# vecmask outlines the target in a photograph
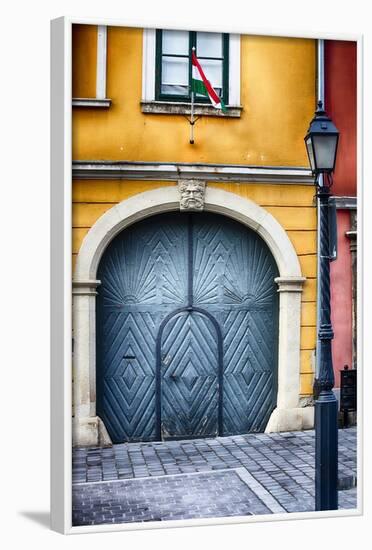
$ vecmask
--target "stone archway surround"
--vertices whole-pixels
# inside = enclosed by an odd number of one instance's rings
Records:
[[[96,375],[95,308],[98,282],[96,276],[100,259],[109,242],[121,231],[135,222],[155,214],[179,210],[179,192],[176,186],[157,189],[138,194],[114,206],[99,218],[86,235],[79,252],[73,282],[73,314],[74,348],[73,366],[74,386],[73,396],[74,404],[73,445],[88,445],[109,444],[110,440],[102,421],[96,415]],[[280,294],[279,311],[278,382],[277,406],[270,417],[266,432],[298,430],[311,427],[313,423],[313,407],[299,408],[300,374],[300,338],[301,294],[304,281],[296,252],[286,232],[270,213],[252,201],[223,190],[206,187],[204,210],[221,214],[236,220],[256,231],[268,245],[276,261],[280,275],[276,280]]]

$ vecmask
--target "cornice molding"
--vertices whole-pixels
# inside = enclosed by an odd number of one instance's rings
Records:
[[[275,184],[290,184],[315,185],[310,169],[302,167],[273,167],[267,166],[263,167],[242,165],[187,163],[136,162],[120,161],[83,161],[75,160],[72,166],[73,179],[97,179],[104,180],[108,179],[139,180],[157,180],[176,181],[180,179],[200,179],[205,181],[224,182],[255,182]]]
[[[298,276],[300,277],[277,277],[274,279],[278,286],[278,292],[282,292],[301,293],[303,289],[303,285],[306,281],[306,277]]]
[[[108,108],[111,106],[112,100],[109,98],[72,98],[72,107],[96,108]]]
[[[357,197],[353,196],[334,196],[329,199],[335,203],[337,209],[342,209],[353,210],[357,208]]]
[[[72,280],[72,294],[75,296],[84,296],[97,295],[96,289],[101,283],[101,281],[93,279],[95,280]]]

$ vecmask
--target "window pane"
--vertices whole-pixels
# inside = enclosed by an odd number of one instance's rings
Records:
[[[188,55],[189,51],[189,31],[176,31],[162,30],[162,50],[163,54],[171,54]]]
[[[162,93],[181,94],[183,95],[188,94],[189,78],[189,67],[188,58],[181,58],[163,57],[162,62],[162,82],[161,91]]]
[[[222,33],[197,32],[197,56],[200,57],[206,56],[207,57],[217,57],[222,58]]]
[[[222,88],[222,61],[214,60],[209,60],[203,59],[199,57],[199,61],[202,68],[204,72],[206,77],[214,88]]]
[[[162,85],[161,88],[161,93],[163,94],[179,96],[188,96],[188,86],[172,85]]]

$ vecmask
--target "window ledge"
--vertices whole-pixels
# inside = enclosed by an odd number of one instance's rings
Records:
[[[111,105],[112,100],[108,98],[99,99],[97,98],[72,98],[72,106],[75,107],[102,108],[109,108]]]
[[[187,115],[191,115],[191,104],[186,102],[153,101],[141,101],[141,109],[142,113],[151,114],[166,114]],[[201,103],[194,103],[194,114],[199,116],[201,115],[219,117],[223,117],[240,118],[242,109],[242,106],[226,106],[227,113],[223,113],[220,109],[217,109],[212,106]]]

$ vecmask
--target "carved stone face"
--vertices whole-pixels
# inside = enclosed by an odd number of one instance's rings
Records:
[[[180,199],[180,210],[202,210],[204,205],[204,198],[205,182],[202,182],[194,180],[183,180],[179,182],[179,188],[181,196]]]

